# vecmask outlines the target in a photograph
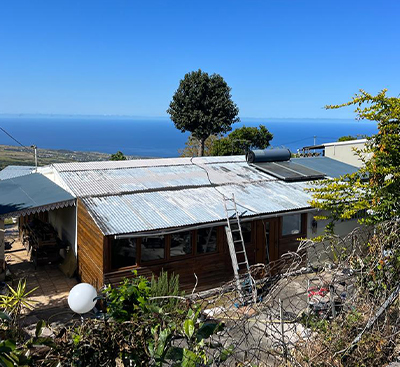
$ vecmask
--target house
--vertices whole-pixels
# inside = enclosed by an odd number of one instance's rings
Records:
[[[309,146],[302,148],[303,152],[308,152],[322,149],[322,155],[329,158],[357,167],[361,167],[362,162],[358,155],[355,153],[355,149],[360,150],[364,149],[367,139],[359,139],[355,140],[335,142],[326,143],[317,145]]]
[[[39,173],[18,178],[27,182],[37,176],[59,187],[60,191],[53,201],[60,203],[59,198],[65,199],[62,205],[38,209],[28,209],[29,214],[20,218],[21,226],[39,212],[44,212],[43,219],[52,225],[63,240],[68,242],[78,261],[78,273],[82,281],[100,287],[105,284],[118,282],[124,277],[132,276],[132,269],[143,275],[158,274],[162,269],[179,274],[182,287],[192,290],[197,276],[199,289],[205,289],[233,278],[233,271],[224,228],[227,220],[224,208],[224,197],[234,197],[241,219],[243,235],[250,264],[265,263],[275,260],[288,251],[295,251],[299,243],[298,238],[316,235],[323,230],[323,226],[314,224],[315,209],[310,207],[311,195],[304,190],[312,180],[328,176],[334,177],[354,171],[355,167],[324,157],[289,159],[283,160],[249,163],[244,156],[149,159],[123,161],[89,162],[55,164],[39,169]],[[346,233],[358,224],[354,219],[339,225],[338,230]],[[1,219],[12,212],[0,214]]]

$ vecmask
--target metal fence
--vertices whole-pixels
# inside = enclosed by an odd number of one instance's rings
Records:
[[[318,366],[379,365],[395,360],[400,352],[397,347],[397,338],[400,332],[398,296],[400,289],[396,265],[400,262],[398,251],[400,231],[399,221],[392,221],[372,228],[363,227],[357,229],[344,238],[330,236],[319,242],[308,240],[302,242],[297,252],[284,255],[280,260],[267,265],[257,264],[250,269],[255,286],[255,297],[238,292],[235,280],[215,290],[189,296],[193,301],[201,303],[204,322],[224,324],[222,330],[212,337],[207,351],[213,359],[215,365],[234,366]],[[228,359],[222,361],[215,357],[224,349],[230,351]],[[248,274],[243,274],[239,280],[244,286],[248,280]]]

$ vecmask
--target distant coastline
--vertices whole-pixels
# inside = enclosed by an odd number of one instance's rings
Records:
[[[36,145],[40,148],[52,150],[62,149],[81,152],[98,152],[109,154],[121,151],[126,155],[145,157],[175,157],[179,155],[178,150],[183,148],[190,133],[181,133],[168,118],[143,118],[108,116],[74,116],[64,117],[52,115],[18,115],[0,115],[0,125],[26,146]],[[317,144],[335,141],[340,137],[347,135],[357,136],[365,135],[369,136],[377,132],[376,124],[368,121],[357,121],[350,119],[277,119],[243,118],[241,122],[237,123],[233,127],[265,125],[274,136],[271,145],[275,147],[285,147],[294,152],[300,148],[314,143],[314,135]],[[9,137],[0,132],[0,144],[7,145],[16,144]]]
[[[89,152],[73,151],[61,149],[57,150],[47,149],[38,149],[38,165],[41,166],[47,165],[53,163],[80,162],[87,161],[104,161],[110,159],[110,154],[95,152]],[[0,170],[9,165],[19,165],[34,166],[35,164],[33,151],[31,151],[19,146],[5,145],[0,145]],[[128,156],[127,159],[136,159],[141,157]]]

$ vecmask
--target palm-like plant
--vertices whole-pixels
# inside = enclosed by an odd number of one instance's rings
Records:
[[[8,285],[9,290],[8,294],[4,295],[0,295],[0,308],[2,309],[10,315],[14,321],[18,319],[23,309],[27,309],[32,310],[34,301],[30,300],[28,296],[39,287],[36,287],[30,291],[26,291],[26,280],[21,280],[20,278],[17,288],[15,289]]]

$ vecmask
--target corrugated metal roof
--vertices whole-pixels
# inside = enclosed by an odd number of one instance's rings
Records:
[[[229,162],[238,162],[246,160],[244,156],[229,156],[227,157],[213,157],[175,158],[142,159],[121,161],[108,161],[86,162],[58,163],[53,165],[56,170],[60,172],[71,171],[103,170],[116,169],[136,168],[141,167],[150,167],[192,165],[192,161],[197,164],[207,164]]]
[[[52,165],[63,184],[72,193],[83,200],[95,222],[105,235],[136,233],[208,223],[224,220],[225,216],[222,195],[230,196],[234,193],[239,209],[246,216],[284,212],[308,208],[311,195],[303,191],[308,182],[285,183],[247,164],[244,156],[231,156],[227,157],[208,157],[135,160],[131,161],[72,163]]]
[[[211,187],[204,187],[185,189],[174,191],[169,190],[100,197],[88,197],[82,199],[99,227],[105,235],[109,235],[139,232],[185,226],[224,220],[225,216],[222,194],[229,197],[234,194],[240,212],[247,216],[280,212],[309,208],[308,202],[311,198],[310,194],[303,191],[308,183],[286,183],[277,181],[218,186],[218,189]]]
[[[0,180],[3,180],[22,176],[30,174],[35,170],[35,166],[17,166],[11,165],[4,168],[4,169],[0,171]]]
[[[315,157],[311,157],[293,158],[292,161],[296,163],[300,164],[308,168],[316,170],[323,173],[328,176],[334,178],[338,178],[346,174],[350,174],[359,171],[357,167],[332,159],[328,157],[320,156]]]
[[[231,183],[248,183],[258,181],[277,180],[269,175],[251,167],[247,164],[243,157],[235,162],[225,162],[226,158],[217,160],[213,156],[214,160],[199,159],[195,159],[196,165],[189,163],[169,165],[157,165],[158,161],[164,161],[164,159],[157,160],[156,165],[144,167],[143,166],[131,167],[123,169],[119,168],[99,170],[98,169],[70,171],[59,171],[60,177],[75,195],[79,197],[89,196],[110,195],[125,193],[140,192],[150,190],[173,188],[198,187]],[[183,163],[188,161],[183,158]]]
[[[33,174],[0,181],[0,217],[5,217],[14,215],[25,214],[32,212],[75,204],[75,198],[49,179],[38,173]]]

